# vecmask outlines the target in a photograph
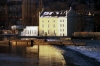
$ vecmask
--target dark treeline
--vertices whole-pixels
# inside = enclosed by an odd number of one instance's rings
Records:
[[[46,11],[54,11],[65,10],[69,10],[70,7],[74,7],[72,8],[79,14],[79,18],[78,19],[79,23],[83,23],[85,21],[83,17],[85,15],[89,12],[91,12],[91,13],[93,16],[94,22],[95,20],[95,25],[96,31],[100,31],[99,27],[100,29],[100,18],[99,20],[100,16],[100,6],[99,8],[100,4],[100,0],[34,0],[35,1],[35,5],[34,7],[38,10],[33,11],[34,13],[32,14],[37,14],[40,9],[39,7],[45,8],[43,9]],[[13,5],[15,4],[10,4],[12,3],[8,1],[10,0],[0,0],[0,21],[1,25],[2,23],[6,25],[7,26],[11,23],[12,26],[14,22],[15,25],[18,21],[20,16],[21,19],[22,13],[22,8],[21,6],[17,7],[19,6],[15,6]],[[43,5],[41,6],[39,6],[39,1],[42,1],[43,3]],[[12,9],[10,12],[9,9],[11,7],[13,6],[14,6]],[[17,5],[20,5],[23,3],[19,4],[17,2]],[[11,20],[13,16],[14,20]],[[33,0],[28,0],[28,1],[32,1]],[[11,17],[11,19],[9,18],[7,17]],[[35,21],[33,20],[32,20],[33,22]],[[36,13],[34,12],[37,11]],[[32,9],[34,9],[33,7]],[[35,17],[34,19],[36,19]],[[79,27],[81,27],[80,25]]]
[[[43,0],[43,4],[45,8],[45,10],[66,10],[66,9],[69,9],[69,7],[73,7],[75,10],[78,10],[80,9],[79,6],[86,9],[88,8],[88,9],[92,9],[92,10],[100,10],[100,7],[99,7],[100,6],[100,0]],[[0,6],[5,6],[5,4],[7,4],[7,1],[8,3],[10,2],[8,0],[0,0]],[[37,1],[39,1],[39,0],[33,0],[36,1],[36,4],[38,4],[38,2]],[[30,1],[31,1],[31,0]],[[79,8],[79,9],[78,8]]]
[[[46,8],[44,9],[49,10],[55,10],[53,9],[57,10],[61,9],[62,10],[63,9],[64,10],[69,8],[70,6],[77,10],[78,7],[81,6],[88,7],[88,9],[96,10],[100,10],[100,6],[99,8],[100,4],[100,0],[43,0],[44,5]]]
[[[43,0],[44,6],[45,8],[44,9],[48,11],[50,10],[51,11],[63,10],[67,10],[71,7],[73,7],[73,9],[77,12],[79,16],[77,22],[78,20],[78,28],[80,28],[79,32],[80,31],[83,31],[84,27],[84,24],[85,20],[84,16],[90,12],[91,12],[91,16],[93,16],[94,24],[94,31],[100,32],[98,31],[100,31],[99,27],[100,29],[100,18],[99,20],[100,16],[100,6],[99,8],[100,4],[100,0]]]

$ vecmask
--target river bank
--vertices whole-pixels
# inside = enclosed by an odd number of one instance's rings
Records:
[[[87,46],[57,46],[58,48],[62,50],[62,54],[64,57],[68,65],[69,66],[100,66],[100,56],[99,58],[100,54],[100,41],[98,40],[72,40],[75,42],[86,42],[87,44]]]

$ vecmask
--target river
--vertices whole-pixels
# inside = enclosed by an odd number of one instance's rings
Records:
[[[0,46],[0,66],[67,66],[64,58],[59,49],[51,45],[33,45],[33,46],[25,44],[26,43],[20,43],[22,42],[18,43],[17,44],[17,45],[13,43],[12,44],[11,46]],[[17,39],[14,37],[3,37],[2,41],[3,40]]]

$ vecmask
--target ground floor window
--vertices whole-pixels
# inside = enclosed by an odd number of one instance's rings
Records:
[[[44,30],[42,30],[42,34],[44,34]]]

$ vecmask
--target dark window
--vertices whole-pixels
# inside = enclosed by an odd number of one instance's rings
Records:
[[[64,20],[63,21],[64,23]]]
[[[63,26],[64,28],[64,23]]]
[[[42,34],[44,34],[44,30],[42,30]]]
[[[44,27],[43,23],[42,26],[43,27]]]
[[[48,33],[49,35],[49,31],[48,29]]]
[[[52,26],[55,27],[55,24]]]
[[[55,31],[54,29],[54,33],[55,35]]]
[[[48,26],[49,28],[49,23]]]
[[[60,27],[62,27],[62,24],[60,24]]]

